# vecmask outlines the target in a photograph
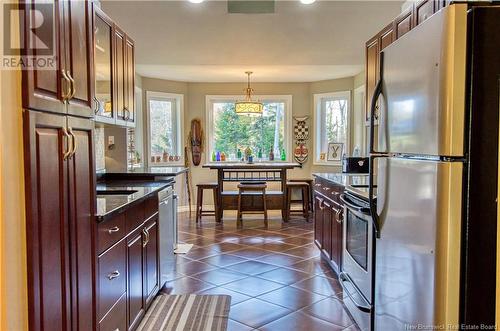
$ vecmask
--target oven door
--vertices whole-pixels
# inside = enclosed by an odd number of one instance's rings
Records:
[[[355,286],[362,294],[368,303],[372,304],[372,273],[373,247],[374,233],[369,209],[367,205],[363,205],[356,202],[357,199],[350,199],[348,194],[341,196],[344,206],[343,239],[343,259],[342,272],[347,275]]]

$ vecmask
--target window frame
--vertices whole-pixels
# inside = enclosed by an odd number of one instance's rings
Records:
[[[292,135],[293,99],[292,95],[252,95],[253,100],[258,100],[263,103],[268,102],[284,102],[285,106],[284,107],[284,148],[286,152],[286,159],[284,162],[292,162],[292,147],[293,139]],[[219,102],[235,102],[240,100],[244,100],[245,96],[243,95],[206,95],[206,126],[205,124],[207,138],[206,149],[206,158],[207,162],[211,162],[210,157],[214,148],[214,133],[213,110],[213,104]],[[283,161],[275,159],[275,160],[269,162],[283,162]]]
[[[351,89],[346,91],[340,91],[323,93],[313,94],[314,103],[313,114],[314,131],[313,144],[313,165],[334,166],[341,166],[341,160],[337,161],[327,161],[329,160],[322,161],[320,160],[321,136],[323,127],[321,121],[322,116],[319,113],[321,112],[322,100],[326,99],[343,100],[347,100],[347,116],[346,141],[344,144],[344,148],[343,153],[348,154],[350,150],[351,141],[352,111],[351,107],[352,105],[351,95],[352,97]]]
[[[148,166],[156,166],[160,167],[175,166],[183,166],[185,157],[184,152],[184,95],[182,94],[162,92],[152,91],[146,91],[146,109],[147,137],[145,146],[147,150],[147,161],[143,164],[148,164]],[[177,120],[178,126],[176,130],[177,132],[177,141],[179,145],[179,153],[180,159],[179,161],[165,162],[151,162],[151,136],[150,113],[150,99],[175,99],[176,101],[175,106],[178,118]]]

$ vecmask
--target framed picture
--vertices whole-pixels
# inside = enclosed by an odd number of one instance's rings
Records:
[[[343,143],[330,143],[328,144],[327,161],[339,161],[342,159],[343,151]]]

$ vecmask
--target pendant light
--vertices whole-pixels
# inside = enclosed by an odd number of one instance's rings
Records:
[[[253,116],[260,115],[263,113],[263,104],[260,102],[252,101],[251,97],[254,90],[250,86],[250,75],[252,74],[251,70],[244,73],[248,75],[248,84],[246,90],[246,96],[244,101],[239,101],[235,103],[235,112],[238,114]]]

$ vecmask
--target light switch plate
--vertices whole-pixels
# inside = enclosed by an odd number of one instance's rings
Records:
[[[108,146],[110,145],[114,145],[114,136],[108,136]]]

